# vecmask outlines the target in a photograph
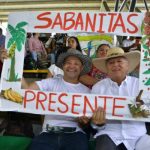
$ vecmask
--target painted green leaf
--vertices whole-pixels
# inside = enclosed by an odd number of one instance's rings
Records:
[[[147,38],[147,36],[143,36],[141,40],[141,43],[145,43],[145,42]]]
[[[24,34],[26,34],[26,31],[23,29],[21,28],[18,30]]]
[[[150,74],[150,70],[145,70],[147,71],[143,72],[143,74]]]
[[[145,55],[147,58],[148,54],[148,51],[145,51],[144,53],[144,57]]]
[[[18,32],[17,35],[16,41],[18,41],[19,40],[23,45],[25,40],[24,41],[25,37],[25,36],[22,32]]]
[[[10,33],[12,36],[13,37],[15,38],[16,36],[16,31],[14,27],[10,25],[8,25],[8,29]]]
[[[29,23],[25,22],[21,22],[16,25],[16,29],[19,28],[21,28],[27,25]]]
[[[16,42],[16,44],[18,51],[21,51],[22,47],[22,43],[18,40],[18,42]]]
[[[150,77],[145,83],[144,85],[150,85]]]
[[[14,39],[15,38],[11,37],[8,42],[7,44],[7,48],[8,48],[14,43]]]
[[[142,61],[146,62],[150,60],[144,58]]]
[[[144,49],[148,50],[150,48],[148,46],[144,44],[143,47]]]

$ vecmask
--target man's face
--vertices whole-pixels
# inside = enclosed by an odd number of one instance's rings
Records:
[[[128,60],[124,57],[119,57],[115,58],[109,59],[106,61],[107,72],[109,77],[114,81],[116,81],[120,79],[120,80],[124,79],[128,72],[129,66]]]
[[[78,79],[79,76],[83,68],[83,66],[79,58],[78,58],[74,56],[69,56],[65,61],[63,65],[64,76],[71,79]]]

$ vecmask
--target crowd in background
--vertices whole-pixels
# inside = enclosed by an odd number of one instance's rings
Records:
[[[55,35],[51,36],[51,34],[43,40],[39,33],[28,33],[25,48],[25,64],[24,69],[47,69],[47,67],[49,71],[47,77],[52,77],[58,74],[63,74],[63,71],[55,65],[56,62],[58,57],[61,53],[65,52],[70,48],[79,50],[83,53],[80,43],[77,37],[75,36],[69,36],[66,34],[56,33]],[[85,75],[80,78],[80,82],[81,82],[89,87],[91,87],[98,81],[107,77],[107,74],[104,73],[97,69],[93,66],[91,72],[86,75]],[[122,45],[120,45],[124,50],[126,52],[130,51],[139,50],[140,52],[140,38],[138,37],[125,37],[122,42]],[[106,57],[107,50],[113,45],[104,42],[99,45],[97,45],[94,54],[96,58]],[[130,75],[133,76],[139,77],[139,72],[138,74],[139,68],[139,64],[136,68]]]

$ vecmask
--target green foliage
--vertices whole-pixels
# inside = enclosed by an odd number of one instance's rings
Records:
[[[21,51],[22,47],[22,46],[25,42],[26,36],[26,32],[22,27],[26,26],[28,23],[26,22],[21,22],[17,24],[15,28],[9,24],[8,25],[8,29],[10,33],[12,36],[9,40],[7,46],[8,49],[14,42],[16,43],[16,47],[18,51]]]
[[[15,54],[16,48],[19,52],[20,51],[22,50],[22,46],[25,42],[26,38],[26,33],[25,29],[22,28],[28,24],[27,22],[21,22],[17,24],[15,28],[12,25],[8,24],[8,29],[11,35],[11,36],[7,44],[7,48],[11,48],[9,50],[9,56],[11,57],[11,61],[10,72],[9,81],[15,81],[19,80],[16,78],[18,78],[18,74],[15,74]]]
[[[143,46],[144,49],[148,50],[149,48],[145,43]]]
[[[20,28],[19,29],[27,25],[29,23],[25,22],[21,22],[17,24],[16,27],[16,28]]]
[[[7,48],[11,47],[11,46],[14,42],[14,41],[13,37],[11,37],[8,42],[7,44]]]
[[[143,36],[141,40],[141,43],[144,44],[147,38],[147,36]]]
[[[144,85],[150,85],[150,77],[145,83]]]
[[[141,28],[141,32],[143,35],[144,31],[144,21],[142,21]]]
[[[150,70],[145,70],[147,71],[143,72],[143,74],[150,74]]]

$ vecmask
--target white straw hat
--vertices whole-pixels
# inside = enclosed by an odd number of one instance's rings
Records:
[[[111,58],[114,58],[122,56],[126,58],[127,58],[127,59],[129,62],[129,72],[132,72],[137,66],[140,62],[140,52],[138,51],[133,51],[125,53],[123,49],[118,47],[113,47],[115,48],[110,48],[107,52],[107,53],[106,57],[101,58],[97,58],[93,59],[93,65],[100,70],[105,73],[107,73],[106,63],[106,59],[107,60]]]

